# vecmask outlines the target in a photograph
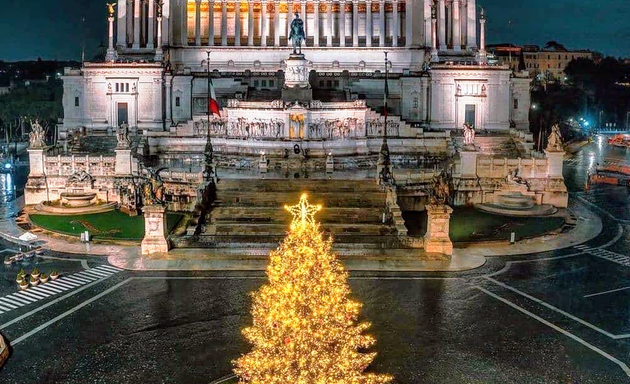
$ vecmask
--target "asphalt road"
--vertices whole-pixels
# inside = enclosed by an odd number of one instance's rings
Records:
[[[604,231],[586,244],[559,251],[513,257],[494,257],[482,268],[464,273],[440,274],[385,274],[351,273],[352,296],[364,303],[362,316],[373,323],[371,333],[376,336],[378,357],[370,369],[395,375],[397,383],[552,383],[583,384],[630,383],[630,230],[629,196],[625,187],[596,186],[587,194],[581,190],[587,167],[594,162],[630,157],[625,152],[594,142],[565,163],[565,175],[576,202],[588,205],[603,218]],[[264,275],[256,273],[136,273],[109,269],[103,259],[49,254],[35,262],[40,270],[58,269],[69,282],[67,289],[0,313],[0,331],[12,346],[12,355],[0,372],[0,383],[134,383],[148,381],[155,383],[205,383],[230,373],[232,360],[249,349],[239,330],[251,322],[249,293],[265,282]],[[0,268],[0,310],[15,297],[15,266]]]

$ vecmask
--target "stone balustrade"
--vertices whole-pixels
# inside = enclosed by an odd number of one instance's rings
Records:
[[[44,155],[45,173],[49,176],[70,176],[80,171],[84,171],[93,176],[110,176],[115,174],[115,156],[92,156],[86,155],[78,156],[74,155],[70,156],[64,156],[60,155],[54,156],[50,156]]]
[[[477,176],[481,178],[506,178],[514,169],[518,169],[517,176],[525,179],[548,178],[548,160],[532,158],[526,159],[519,158],[515,159],[501,158],[483,158],[481,157],[477,159]]]

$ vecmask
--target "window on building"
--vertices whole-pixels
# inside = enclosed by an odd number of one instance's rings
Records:
[[[74,101],[75,103],[75,107],[79,107],[80,105],[79,97],[77,96]]]
[[[324,88],[324,86],[325,82],[322,80],[319,81],[319,86],[320,88]]]
[[[332,87],[332,82],[333,81],[329,80],[327,82],[327,87],[330,88]]]
[[[259,80],[254,80],[254,87],[258,87],[259,85]]]
[[[335,80],[334,82],[334,86],[337,87],[341,86],[340,85],[340,84],[339,80]]]
[[[275,84],[274,80],[269,80],[269,87],[274,87],[275,85],[273,84]]]
[[[519,100],[518,99],[514,99],[514,109],[518,109],[518,108],[519,103],[518,105]]]
[[[125,92],[129,92],[129,83],[126,83],[125,86]]]
[[[119,83],[116,83],[115,86],[115,91],[118,92],[119,92]]]
[[[175,99],[175,105],[176,107],[180,107],[181,101],[180,102],[180,98],[178,95]]]
[[[416,109],[418,108],[418,97],[414,97],[413,100],[413,108]]]
[[[261,86],[264,87],[268,86],[267,85],[267,80],[262,80],[261,82]]]

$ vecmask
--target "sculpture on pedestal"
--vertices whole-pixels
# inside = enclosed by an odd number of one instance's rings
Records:
[[[448,201],[451,194],[450,190],[449,183],[446,176],[443,170],[434,180],[433,188],[429,192],[429,203],[432,205],[445,205]]]
[[[117,4],[115,3],[106,3],[106,4],[108,11],[108,16],[110,17],[114,17],[115,13],[115,8]]]
[[[125,121],[117,130],[117,148],[130,148],[129,130],[129,126]]]
[[[474,127],[465,123],[462,128],[463,129],[464,141],[464,145],[469,146],[474,146],[475,139],[475,135],[476,133]]]
[[[293,44],[293,54],[301,54],[301,49],[302,41],[306,40],[304,29],[304,22],[300,17],[298,13],[295,13],[295,19],[291,22],[290,26],[290,30],[289,40],[292,40]]]
[[[30,148],[45,148],[45,133],[43,127],[39,123],[37,119],[33,122],[31,119],[31,131],[29,135]]]
[[[164,198],[164,184],[162,179],[159,173],[166,168],[162,168],[155,170],[149,168],[148,171],[149,175],[147,180],[143,186],[143,201],[144,205],[163,205],[164,203],[163,196]]]
[[[562,136],[560,132],[560,128],[558,124],[552,126],[550,136],[549,134],[548,143],[546,149],[548,151],[556,152],[559,151],[563,151],[563,147]]]

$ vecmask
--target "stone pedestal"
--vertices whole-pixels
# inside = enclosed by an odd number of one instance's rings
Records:
[[[143,255],[158,253],[164,253],[168,252],[169,248],[166,238],[166,220],[165,207],[158,205],[143,206],[143,210],[145,222],[145,235],[141,244],[141,251]]]
[[[29,177],[38,176],[44,176],[44,168],[45,164],[44,155],[44,149],[34,149],[28,148],[29,160],[29,164],[30,170]]]
[[[310,67],[308,62],[303,54],[291,54],[289,58],[284,61],[285,67],[285,79],[284,86],[282,90],[282,99],[286,101],[307,101],[312,100],[312,90],[309,83],[309,79]]]
[[[453,210],[448,205],[427,205],[426,207],[428,215],[427,228],[424,240],[425,251],[428,253],[439,253],[451,256],[453,252],[453,246],[449,236],[450,216]]]
[[[461,165],[461,169],[460,173],[462,177],[466,178],[477,177],[477,157],[479,153],[476,147],[472,146],[466,146],[460,151]]]
[[[548,161],[548,177],[552,179],[557,178],[563,179],[563,163],[565,152],[563,151],[558,151],[544,150]]]
[[[126,176],[132,174],[132,160],[131,149],[123,148],[116,148],[115,151],[115,174],[118,176]]]

